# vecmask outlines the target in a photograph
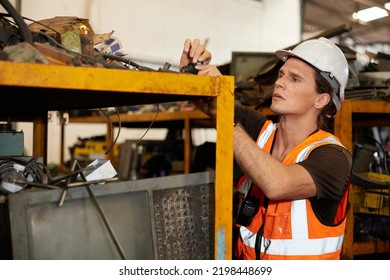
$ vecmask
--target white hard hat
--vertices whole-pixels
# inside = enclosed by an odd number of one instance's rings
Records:
[[[301,43],[292,50],[282,50],[276,51],[276,55],[282,60],[285,61],[290,57],[296,57],[317,69],[324,78],[326,78],[333,88],[338,90],[333,95],[332,100],[338,111],[340,109],[341,103],[344,99],[344,93],[348,80],[348,63],[342,51],[331,41],[323,37],[320,38],[308,40]]]

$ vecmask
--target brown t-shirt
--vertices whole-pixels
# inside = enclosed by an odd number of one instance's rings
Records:
[[[297,163],[306,169],[312,177],[317,189],[317,196],[310,198],[311,203],[314,211],[321,222],[327,225],[333,225],[338,203],[341,199],[345,190],[348,185],[352,162],[351,155],[346,149],[338,145],[323,145],[313,150],[307,159],[299,163]],[[235,111],[235,117],[245,129],[252,139],[256,140],[267,118],[258,111],[247,107],[236,106]]]

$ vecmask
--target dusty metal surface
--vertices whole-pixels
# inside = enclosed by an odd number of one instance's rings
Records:
[[[127,259],[211,259],[213,252],[214,205],[213,192],[214,173],[203,172],[186,175],[179,175],[133,181],[124,181],[92,186],[94,194],[122,247]],[[13,255],[13,259],[120,259],[117,249],[94,205],[84,187],[70,189],[62,207],[57,206],[63,190],[25,191],[9,196],[9,208]],[[161,240],[165,244],[160,248]]]

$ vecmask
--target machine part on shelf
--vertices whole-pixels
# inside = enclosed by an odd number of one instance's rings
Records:
[[[171,66],[171,64],[167,62],[166,62],[162,68],[159,69],[162,71],[169,71],[169,70]]]
[[[51,64],[64,65],[72,65],[74,58],[75,57],[71,55],[62,49],[53,46],[49,44],[34,42],[33,45]]]
[[[180,69],[180,72],[184,73],[197,74],[198,72],[198,70],[194,67],[199,66],[203,64],[202,62],[197,62],[195,63],[189,63],[188,65],[184,66]]]
[[[7,123],[5,124],[0,124],[0,157],[12,157],[23,156],[24,154],[24,135],[23,131],[19,131],[19,132],[12,129],[12,125],[11,123]]]
[[[111,54],[105,53],[100,52],[99,54],[105,58],[107,59],[119,61],[123,63],[127,64],[133,67],[138,70],[143,71],[155,71],[157,70],[144,66],[140,65],[130,60],[129,58],[115,55]]]
[[[16,62],[40,63],[43,64],[50,64],[49,62],[44,55],[40,52],[31,44],[23,42],[10,46],[6,46],[3,50],[3,59],[6,58],[6,60]]]
[[[77,31],[67,31],[67,32],[60,34],[61,38],[61,43],[63,47],[74,52],[82,54],[81,40],[80,35]]]

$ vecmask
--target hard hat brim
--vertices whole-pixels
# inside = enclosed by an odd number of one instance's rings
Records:
[[[302,61],[306,63],[312,67],[316,69],[316,67],[315,67],[305,59],[300,56],[297,55],[291,51],[283,50],[279,50],[275,52],[276,56],[281,60],[285,62],[288,58],[293,57],[297,58]]]

